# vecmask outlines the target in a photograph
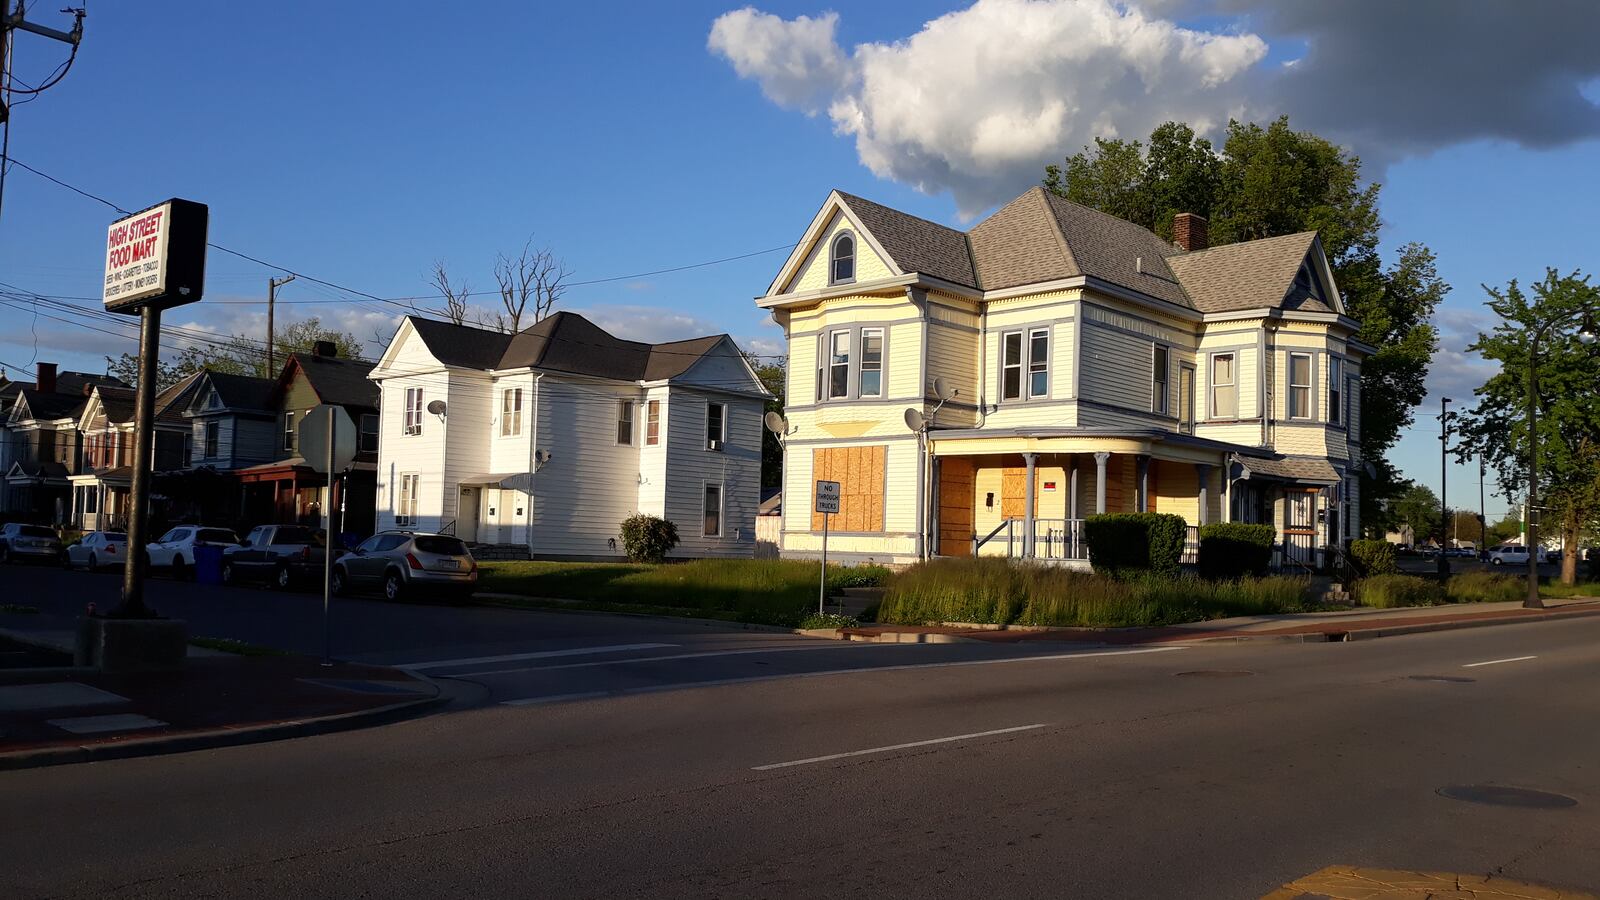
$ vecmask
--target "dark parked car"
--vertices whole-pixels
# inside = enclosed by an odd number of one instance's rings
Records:
[[[26,560],[60,562],[64,551],[63,544],[54,530],[45,526],[16,523],[9,523],[0,528],[0,564]]]
[[[333,593],[341,594],[360,589],[380,589],[387,599],[394,600],[413,593],[434,592],[441,594],[468,595],[475,589],[479,577],[476,563],[465,543],[453,536],[392,531],[377,534],[334,562],[331,579]]]
[[[281,589],[288,589],[296,584],[320,580],[324,565],[325,541],[322,531],[301,525],[266,525],[253,528],[241,543],[224,549],[221,576],[224,583],[230,584],[245,580],[266,582]]]

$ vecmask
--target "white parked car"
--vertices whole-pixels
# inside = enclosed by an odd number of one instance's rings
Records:
[[[123,568],[127,555],[127,538],[125,533],[95,531],[84,535],[80,542],[67,547],[65,551],[65,563],[68,568],[82,567],[90,571],[106,568]]]
[[[1528,550],[1525,546],[1517,544],[1502,544],[1489,549],[1488,554],[1489,562],[1493,565],[1527,565],[1529,558]],[[1537,550],[1537,562],[1542,565],[1548,561],[1546,551],[1540,546]]]
[[[190,571],[195,562],[195,547],[202,545],[232,546],[238,543],[237,535],[229,529],[197,526],[180,526],[171,529],[157,541],[147,545],[148,564],[154,568],[170,568],[175,576],[182,576]]]

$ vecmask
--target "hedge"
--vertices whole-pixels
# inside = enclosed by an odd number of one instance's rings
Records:
[[[1175,577],[1179,572],[1187,525],[1180,515],[1146,513],[1101,514],[1088,517],[1083,525],[1094,571],[1119,576],[1128,576],[1147,572],[1166,577]]]
[[[1365,539],[1352,541],[1350,545],[1350,555],[1360,576],[1387,575],[1399,573],[1395,546],[1386,540]]]
[[[1215,523],[1201,526],[1199,530],[1199,568],[1201,576],[1212,579],[1235,579],[1248,575],[1259,576],[1265,574],[1270,564],[1276,536],[1274,526],[1266,524]]]

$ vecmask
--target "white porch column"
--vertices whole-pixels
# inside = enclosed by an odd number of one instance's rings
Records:
[[[1151,457],[1147,455],[1141,454],[1136,456],[1136,497],[1135,512],[1149,512],[1149,497],[1148,482]]]
[[[1068,506],[1068,518],[1075,520],[1080,518],[1078,456],[1074,453],[1069,459],[1068,479],[1069,483]]]
[[[1202,526],[1209,523],[1209,476],[1213,467],[1208,464],[1196,463],[1195,468],[1198,480],[1198,490],[1197,497],[1199,506],[1198,511],[1197,524]]]
[[[1037,454],[1029,452],[1023,454],[1025,465],[1025,484],[1023,533],[1024,546],[1022,556],[1030,559],[1034,554],[1035,496],[1035,469]]]
[[[1094,456],[1096,463],[1096,514],[1102,514],[1106,513],[1106,495],[1107,465],[1111,454],[1107,452],[1096,452]]]

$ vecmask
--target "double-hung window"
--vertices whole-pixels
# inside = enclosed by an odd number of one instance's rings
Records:
[[[379,416],[375,414],[361,414],[359,422],[358,445],[358,451],[376,453],[378,449],[379,433]]]
[[[647,404],[646,444],[650,446],[658,445],[660,441],[660,400],[650,400]]]
[[[617,444],[622,445],[632,445],[634,438],[634,403],[629,400],[619,400],[617,406]]]
[[[420,435],[422,431],[423,399],[423,388],[406,388],[405,395],[403,433],[407,435]]]
[[[881,397],[883,393],[882,379],[883,375],[884,332],[882,328],[862,329],[861,336],[861,355],[859,379],[859,397]]]
[[[1288,358],[1289,362],[1289,402],[1288,415],[1290,419],[1311,417],[1311,408],[1312,357],[1308,354],[1290,353]]]
[[[500,436],[519,436],[522,431],[522,404],[523,392],[521,388],[509,388],[502,391],[502,405],[500,417]]]
[[[715,483],[705,483],[703,497],[703,537],[720,537],[722,533],[723,506],[722,501],[722,485]]]
[[[293,451],[297,444],[297,437],[295,425],[295,412],[286,410],[283,415],[283,431],[282,450],[287,451]]]
[[[1155,345],[1153,349],[1153,380],[1152,411],[1159,414],[1167,414],[1169,406],[1169,351],[1167,347],[1160,345]]]
[[[1342,424],[1342,359],[1330,357],[1328,361],[1328,384],[1329,388],[1328,409],[1328,420],[1330,424],[1337,425]]]
[[[400,475],[399,493],[396,508],[395,523],[397,527],[403,527],[415,525],[417,521],[418,491],[420,475],[412,473]]]
[[[211,459],[218,457],[219,453],[219,441],[220,423],[216,421],[209,421],[204,423],[203,454],[204,458]]]
[[[1001,395],[1003,400],[1011,400],[1022,399],[1023,338],[1021,331],[1002,334],[1002,386]]]
[[[726,409],[723,403],[712,402],[707,405],[706,432],[706,447],[710,450],[722,450],[726,437]]]
[[[1238,417],[1238,400],[1235,361],[1237,357],[1232,353],[1214,354],[1211,359],[1211,391],[1209,417],[1215,419],[1233,419]]]
[[[850,354],[851,333],[847,331],[837,331],[830,335],[828,378],[828,399],[846,398],[849,394]]]
[[[1039,328],[1029,331],[1029,353],[1028,370],[1029,378],[1028,395],[1030,399],[1047,397],[1049,393],[1049,329]]]

